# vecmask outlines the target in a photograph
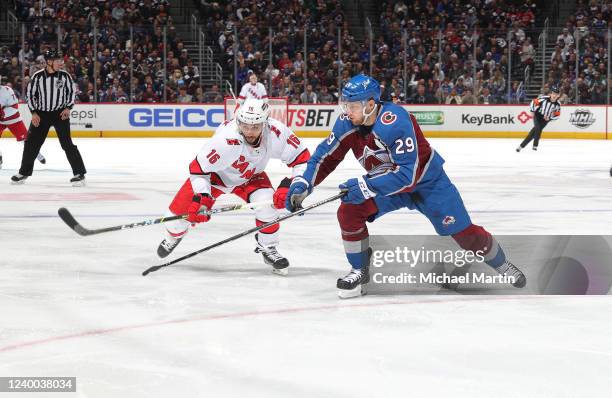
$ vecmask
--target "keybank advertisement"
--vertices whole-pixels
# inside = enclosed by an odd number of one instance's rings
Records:
[[[71,112],[71,126],[76,135],[113,136],[209,136],[225,119],[224,105],[171,104],[77,104]],[[492,106],[429,106],[405,105],[404,108],[413,114],[426,135],[441,137],[514,137],[524,135],[533,127],[533,120],[526,105]],[[560,119],[549,123],[545,130],[545,136],[564,138],[612,138],[608,106],[562,106]],[[337,105],[290,105],[288,109],[284,107],[272,109],[272,116],[285,121],[298,135],[326,137],[341,111]],[[28,125],[30,114],[25,104],[20,104],[20,111]]]

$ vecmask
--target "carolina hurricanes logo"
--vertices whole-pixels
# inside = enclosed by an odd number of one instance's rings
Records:
[[[385,125],[389,125],[395,122],[397,118],[397,116],[393,113],[389,111],[385,111],[381,116],[381,122]]]
[[[256,91],[251,88],[248,88],[247,90],[253,97],[257,99],[261,99],[261,97]]]

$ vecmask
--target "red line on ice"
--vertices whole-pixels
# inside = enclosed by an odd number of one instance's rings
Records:
[[[501,297],[497,296],[459,298],[456,296],[448,296],[447,298],[418,300],[412,301],[389,301],[373,303],[364,302],[351,304],[335,304],[307,307],[302,307],[257,311],[251,311],[226,314],[208,315],[189,318],[154,322],[122,326],[104,329],[97,329],[70,334],[65,335],[53,336],[41,339],[22,342],[0,347],[0,353],[7,352],[38,345],[59,341],[75,339],[92,336],[106,335],[121,332],[160,326],[224,319],[232,319],[256,316],[311,312],[329,310],[341,310],[347,308],[359,308],[378,307],[394,305],[437,304],[441,303],[445,304],[486,301],[506,301],[545,298],[548,296],[523,296],[522,295]]]

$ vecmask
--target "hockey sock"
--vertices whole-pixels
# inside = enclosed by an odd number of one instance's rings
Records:
[[[480,226],[472,224],[464,230],[452,236],[462,249],[471,251],[475,253],[479,252],[484,258],[484,262],[488,265],[494,268],[497,268],[504,264],[506,257],[503,250],[495,238],[490,233]]]
[[[370,199],[358,205],[342,203],[339,208],[337,214],[342,236],[346,256],[348,261],[354,269],[360,269],[364,266],[368,265],[369,259],[368,251],[369,247],[369,233],[365,222],[378,211],[374,200]]]
[[[356,241],[350,241],[344,240],[343,242],[346,256],[349,263],[353,269],[360,269],[368,265],[369,259],[368,251],[369,245],[369,237],[362,240]]]

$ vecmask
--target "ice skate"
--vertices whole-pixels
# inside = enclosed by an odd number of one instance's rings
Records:
[[[164,258],[168,256],[178,245],[182,239],[182,237],[176,237],[168,236],[158,245],[157,253],[160,258]]]
[[[512,285],[517,288],[523,288],[526,284],[526,278],[522,271],[509,261],[505,260],[504,264],[499,267],[495,269],[499,274],[504,275],[511,277],[514,277],[514,281]]]
[[[26,179],[29,177],[27,176],[25,176],[18,173],[18,174],[12,176],[11,179],[11,184],[16,185],[24,184]]]
[[[337,282],[338,296],[343,299],[357,297],[363,295],[362,289],[362,285],[369,282],[369,274],[368,267],[365,267],[361,269],[352,269],[347,275],[342,278],[338,278]]]
[[[260,243],[257,239],[258,235],[256,235],[257,244],[255,249],[255,253],[261,253],[263,257],[265,263],[272,266],[272,272],[276,274],[284,276],[288,275],[289,261],[283,256],[278,252],[275,246],[265,246]]]
[[[78,175],[74,175],[73,178],[70,179],[70,183],[75,187],[81,187],[86,185],[85,180],[85,175],[83,174],[76,174]]]

